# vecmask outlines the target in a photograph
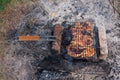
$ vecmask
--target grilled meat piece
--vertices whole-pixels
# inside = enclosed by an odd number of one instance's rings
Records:
[[[67,54],[71,56],[72,57],[76,57],[74,58],[79,57],[83,57],[81,58],[85,57],[84,58],[88,57],[92,57],[95,53],[95,51],[93,47],[92,47],[94,43],[93,37],[94,37],[93,33],[92,29],[93,31],[93,25],[91,23],[87,22],[83,23],[77,22],[73,25],[75,26],[73,26],[68,30],[65,31],[67,32],[64,32],[62,40],[63,40],[64,44],[68,44],[66,45],[67,53]],[[69,37],[72,36],[71,38],[72,40],[67,39],[67,37]]]

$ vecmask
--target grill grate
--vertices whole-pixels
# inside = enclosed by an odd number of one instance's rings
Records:
[[[85,58],[92,57],[98,52],[96,52],[99,47],[100,46],[96,46],[97,42],[96,37],[95,28],[92,23],[88,22],[84,22],[80,23],[81,22],[75,22],[75,24],[69,28],[70,33],[71,31],[72,36],[72,40],[71,40],[69,45],[66,45],[67,54],[72,57],[76,58],[80,57],[81,58]],[[69,35],[62,35],[66,37]]]

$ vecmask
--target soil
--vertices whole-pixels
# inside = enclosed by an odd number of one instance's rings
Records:
[[[120,18],[117,12],[114,12],[114,10],[109,1],[110,0],[40,0],[33,6],[32,7],[29,13],[25,15],[19,23],[17,27],[9,31],[8,30],[8,35],[6,37],[6,41],[9,41],[8,42],[4,44],[8,45],[6,46],[4,54],[4,58],[1,65],[3,65],[3,72],[5,75],[5,80],[120,80],[120,61],[119,63],[120,57]],[[31,35],[48,36],[52,34],[52,29],[53,31],[54,24],[60,24],[65,21],[69,22],[82,21],[87,21],[87,20],[91,21],[96,25],[94,26],[99,27],[104,26],[106,29],[107,37],[107,41],[109,53],[107,60],[105,61],[94,62],[82,60],[71,61],[70,57],[69,60],[65,60],[63,57],[56,53],[51,53],[51,47],[50,42],[42,41],[28,41],[30,42],[22,41],[24,42],[17,41],[19,35]]]

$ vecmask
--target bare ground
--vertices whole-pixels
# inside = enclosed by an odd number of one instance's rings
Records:
[[[6,40],[9,40],[9,42],[5,43],[7,45],[4,52],[4,57],[1,62],[2,67],[2,71],[0,71],[4,73],[5,80],[119,80],[120,78],[120,54],[119,56],[120,50],[120,18],[117,11],[116,10],[115,12],[113,7],[108,0],[56,0],[40,0],[33,6],[29,8],[30,10],[19,22],[19,23],[14,29],[7,31],[8,35],[6,35]],[[73,22],[83,20],[91,20],[95,23],[96,27],[105,26],[107,34],[107,40],[109,52],[109,55],[106,61],[100,62],[84,62],[80,61],[74,62],[70,62],[65,60],[60,56],[58,55],[50,56],[53,55],[50,51],[50,46],[48,42],[19,42],[15,41],[17,38],[17,36],[25,34],[26,35],[38,35],[42,36],[47,35],[51,35],[51,28],[52,30],[54,24],[59,23],[61,24],[64,20],[71,22]]]

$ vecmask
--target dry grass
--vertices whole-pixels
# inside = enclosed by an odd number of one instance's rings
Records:
[[[28,0],[12,0],[10,4],[8,4],[5,10],[0,12],[0,53],[4,52],[3,51],[4,46],[3,42],[1,45],[1,43],[4,39],[7,32],[8,31],[11,29],[15,28],[22,18],[27,11],[27,9],[30,5],[30,1],[29,3]]]
[[[4,41],[5,37],[6,36],[8,31],[15,28],[19,23],[21,21],[25,14],[29,13],[29,9],[28,8],[34,4],[35,4],[35,3],[29,0],[11,0],[11,2],[6,6],[5,10],[1,11],[0,10],[0,53],[2,53],[5,46],[3,43],[1,45],[1,41],[2,43]]]
[[[29,6],[33,5],[34,3],[29,0],[12,0],[6,7],[3,11],[0,11],[0,80],[4,80],[3,77],[3,76],[1,72],[2,72],[2,67],[1,69],[2,65],[4,58],[3,59],[4,55],[4,52],[5,48],[7,45],[6,46],[4,41],[6,34],[7,36],[7,32],[11,29],[14,29],[22,19],[26,13],[27,14],[29,11],[28,10]]]
[[[12,0],[12,2],[8,5],[4,11],[0,12],[0,17],[2,22],[1,26],[2,25],[0,28],[0,29],[2,32],[6,32],[7,28],[8,29],[14,28],[21,19],[23,17],[23,13],[24,15],[26,11],[27,13],[27,9],[29,5],[29,3],[27,2],[23,2],[21,3],[16,0]],[[5,27],[2,27],[3,26]]]

